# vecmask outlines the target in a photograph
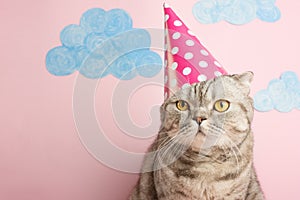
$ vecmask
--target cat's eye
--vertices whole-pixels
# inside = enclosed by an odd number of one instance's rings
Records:
[[[188,103],[187,102],[183,100],[180,100],[176,102],[176,108],[177,106],[178,110],[183,111],[187,110],[189,107]]]
[[[219,112],[224,112],[228,110],[230,106],[230,102],[226,100],[220,100],[216,101],[214,105],[214,109]]]

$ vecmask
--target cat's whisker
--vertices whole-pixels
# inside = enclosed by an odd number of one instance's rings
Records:
[[[161,150],[165,148],[167,148],[168,145],[176,139],[178,139],[179,135],[180,137],[179,130],[175,135],[171,137],[167,136],[165,137],[163,142],[158,146],[158,149]]]
[[[224,129],[213,124],[208,123],[210,124],[206,125],[208,126],[210,133],[210,135],[214,135],[219,136],[225,133]]]
[[[175,135],[172,137],[170,138],[168,135],[164,137],[159,139],[157,142],[158,143],[160,143],[158,147],[158,149],[162,148],[162,147],[167,145],[172,139],[173,138],[177,136]],[[159,141],[163,140],[162,141],[162,142]]]
[[[241,157],[244,155],[242,153],[236,144],[227,136],[226,135],[227,140],[234,146],[231,147],[234,147],[236,149],[240,156]]]
[[[178,134],[170,138],[168,138],[168,139],[165,143],[163,147],[159,148],[157,154],[156,158],[161,165],[163,161],[167,159],[162,159],[165,158],[169,153],[170,149],[174,148],[174,145],[176,145],[176,140],[180,140],[178,139],[181,138],[181,135],[178,135]]]
[[[225,155],[226,153],[226,151],[225,151],[228,147],[227,148],[226,144],[222,143],[220,144],[219,144]]]
[[[171,138],[166,142],[165,143],[164,147],[160,148],[156,158],[157,158],[158,163],[161,164],[165,163],[169,164],[173,162],[177,159],[187,150],[193,139],[193,135],[191,134],[186,135],[182,133]]]
[[[237,169],[236,173],[237,172],[240,170],[241,165],[243,165],[243,160],[241,158],[239,161],[238,157],[242,158],[242,156],[243,156],[241,152],[237,146],[230,138],[226,136],[225,138],[231,143],[230,147],[236,158],[237,164],[238,169]],[[240,165],[240,162],[241,160],[242,163]],[[237,154],[238,152],[238,155]]]
[[[238,169],[240,169],[239,160],[236,150],[230,145],[229,145],[225,142],[223,140],[228,141],[231,143],[233,142],[229,140],[231,139],[229,138],[228,137],[224,135],[223,138],[223,139],[222,142],[219,142],[218,145],[223,151],[226,157],[226,151],[224,150],[229,149],[230,149],[230,152],[233,153],[234,157],[236,161],[236,163],[238,167]]]
[[[232,151],[235,157],[237,165],[238,170],[240,170],[240,168],[239,159],[235,150],[231,145],[230,148]]]
[[[160,140],[164,140],[158,147],[158,148],[162,147],[162,146],[167,144],[167,143],[172,141],[174,138],[180,136],[178,135],[182,135],[180,133],[184,131],[185,128],[186,130],[186,127],[184,126],[173,135],[175,136],[169,137],[167,134],[165,137],[161,138],[158,140],[157,141],[158,144],[160,141]]]

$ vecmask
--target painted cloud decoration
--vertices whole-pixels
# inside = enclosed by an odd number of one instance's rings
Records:
[[[280,79],[275,79],[271,80],[267,88],[256,93],[254,97],[254,105],[255,109],[262,112],[266,112],[275,109],[280,112],[289,112],[295,109],[300,109],[300,82],[295,72],[288,71],[283,73],[280,77]]]
[[[281,14],[279,8],[275,4],[275,0],[199,0],[193,7],[193,13],[195,18],[201,23],[206,24],[210,24],[219,22],[224,20],[232,24],[239,25],[245,24],[257,18],[263,21],[270,22],[274,22],[280,19]]]
[[[150,34],[144,29],[132,28],[132,19],[123,9],[114,9],[107,11],[100,8],[94,8],[87,11],[82,15],[79,25],[74,24],[66,26],[61,32],[60,37],[62,45],[49,50],[46,56],[46,66],[48,71],[52,74],[58,76],[63,76],[71,74],[77,70],[83,75],[88,78],[94,79],[101,78],[109,74],[111,74],[117,78],[125,80],[131,79],[138,75],[145,77],[152,77],[159,73],[162,67],[162,61],[160,56],[149,49],[151,42]]]

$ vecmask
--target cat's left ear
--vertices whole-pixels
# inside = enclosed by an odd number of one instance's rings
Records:
[[[253,79],[254,73],[250,71],[248,71],[241,74],[237,74],[233,76],[235,77],[243,84],[249,87],[250,87],[250,85]]]

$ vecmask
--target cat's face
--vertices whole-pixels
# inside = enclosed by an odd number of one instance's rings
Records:
[[[249,133],[253,115],[253,105],[252,100],[249,96],[250,88],[250,83],[253,77],[253,72],[247,72],[239,75],[221,76],[209,81],[194,84],[179,91],[165,101],[161,108],[161,117],[162,119],[161,132],[165,133],[169,138],[179,138],[176,142],[181,142],[185,144],[189,143],[189,148],[196,153],[202,150],[207,150],[213,147],[229,147],[233,145],[240,145]]]

